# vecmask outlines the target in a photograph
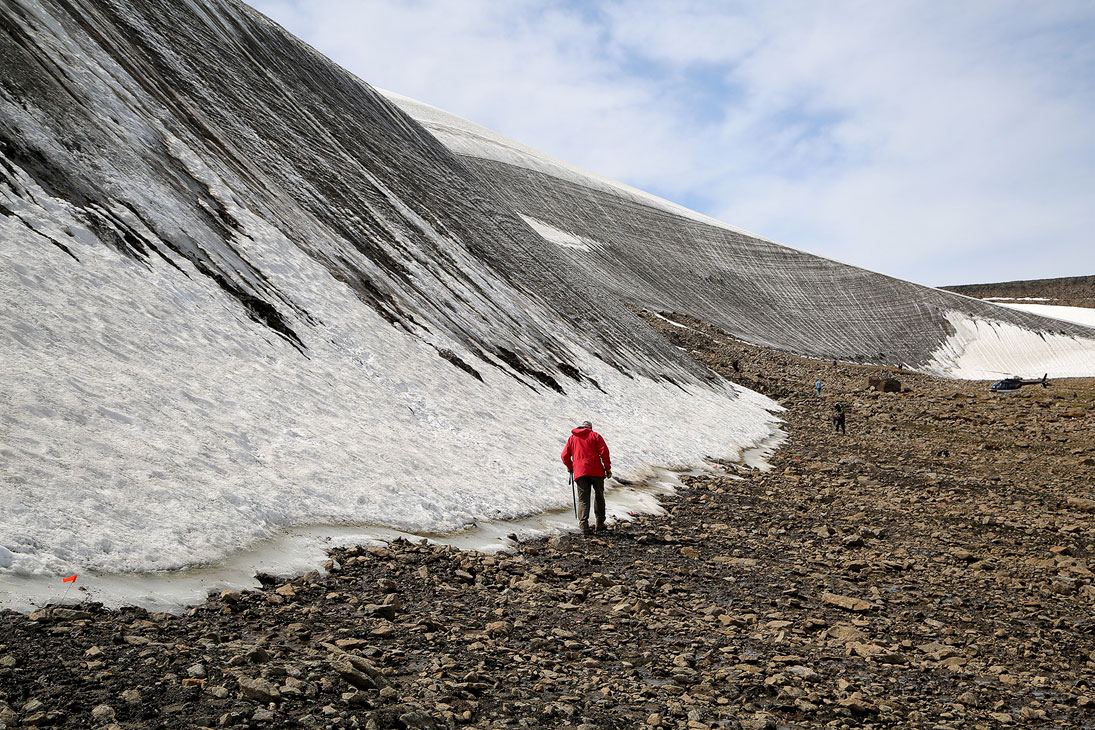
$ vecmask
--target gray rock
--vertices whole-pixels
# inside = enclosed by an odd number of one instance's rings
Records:
[[[348,661],[342,661],[333,665],[335,670],[341,678],[353,686],[359,689],[381,689],[381,685],[371,676],[364,672],[356,670],[352,664]]]
[[[110,706],[105,704],[101,704],[92,709],[91,715],[94,720],[101,724],[106,724],[114,722],[116,717],[114,709]]]
[[[399,720],[407,730],[441,730],[442,727],[434,718],[424,711],[420,710],[415,710],[399,716]]]

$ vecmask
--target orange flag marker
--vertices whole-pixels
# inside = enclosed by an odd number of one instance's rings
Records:
[[[67,583],[71,582],[75,582],[77,578],[77,574],[73,575],[62,579],[62,582],[66,582]]]

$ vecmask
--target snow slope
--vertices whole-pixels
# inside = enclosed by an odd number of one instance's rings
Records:
[[[688,464],[734,453],[772,433],[775,403],[723,381],[682,356],[617,300],[601,292],[445,148],[366,86],[246,7],[228,0],[197,3],[15,0],[0,6],[0,53],[6,64],[0,84],[0,352],[0,455],[0,574],[11,576],[171,569],[219,560],[291,525],[350,523],[434,531],[453,530],[477,518],[517,516],[570,505],[559,452],[573,423],[590,417],[612,446],[617,473],[635,477],[652,464]]]
[[[949,337],[934,354],[935,359],[925,370],[953,377],[969,379],[995,379],[1015,374],[1025,374],[1026,378],[1045,373],[1052,377],[1079,377],[1092,375],[1092,353],[1089,341],[1060,332],[1046,331],[1032,331],[1001,320],[973,318],[957,310],[948,314],[948,319],[955,329],[955,334]]]

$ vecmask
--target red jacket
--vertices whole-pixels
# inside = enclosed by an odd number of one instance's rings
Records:
[[[607,472],[611,470],[609,450],[603,438],[597,433],[588,428],[574,428],[561,455],[562,460],[569,470],[573,471],[575,479],[584,476],[605,477]]]

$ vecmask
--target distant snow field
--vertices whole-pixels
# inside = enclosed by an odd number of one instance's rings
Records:
[[[1024,300],[1021,304],[1018,300],[1003,300],[993,299],[992,301],[1001,306],[1088,326],[1095,327],[1095,308],[1051,305],[1028,303]]]

